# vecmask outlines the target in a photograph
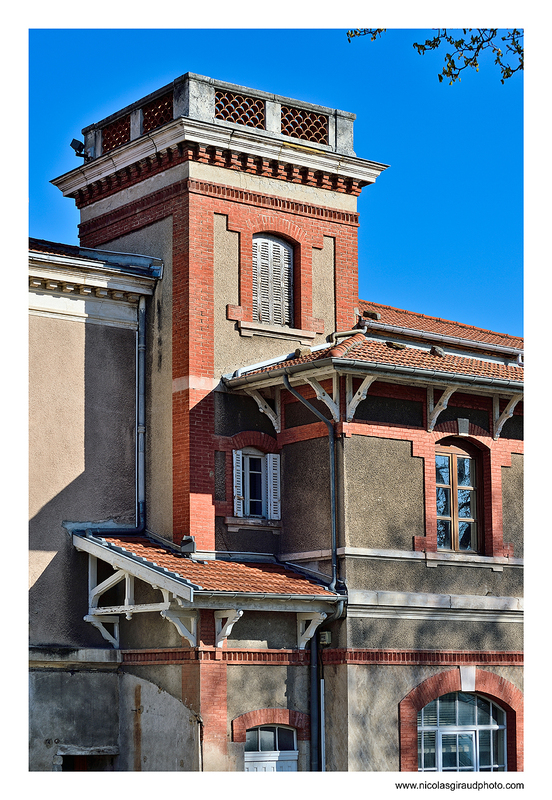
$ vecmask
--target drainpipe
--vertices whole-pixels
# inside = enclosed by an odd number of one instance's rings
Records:
[[[311,728],[311,740],[310,763],[312,772],[320,771],[319,758],[320,722],[319,686],[318,677],[318,636],[315,632],[310,641],[310,670]]]
[[[304,398],[291,386],[287,374],[283,374],[283,380],[284,384],[288,391],[293,395],[321,420],[325,423],[328,429],[329,443],[330,469],[330,490],[331,512],[331,546],[332,580],[329,588],[331,592],[336,592],[337,574],[337,514],[336,491],[335,447],[335,436],[333,424],[319,411]]]

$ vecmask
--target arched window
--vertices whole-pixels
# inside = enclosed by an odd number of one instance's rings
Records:
[[[482,544],[482,538],[479,532],[481,525],[478,491],[480,466],[476,451],[458,440],[447,439],[436,445],[435,463],[436,467],[437,538],[438,549],[462,552],[480,552]]]
[[[297,771],[297,764],[298,756],[296,732],[293,728],[279,725],[265,725],[247,729],[244,753],[244,765],[245,771]]]
[[[486,697],[474,693],[452,692],[433,700],[418,712],[417,722],[418,738],[418,770],[438,772],[479,772],[506,771],[506,712],[495,703]]]
[[[288,243],[275,237],[263,234],[253,235],[253,248],[252,252],[253,264],[253,320],[263,323],[293,327],[293,248]]]

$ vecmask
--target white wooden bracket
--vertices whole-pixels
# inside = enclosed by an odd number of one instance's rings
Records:
[[[161,611],[161,616],[169,621],[174,625],[181,636],[186,639],[191,647],[197,647],[197,612],[189,610],[173,609]]]
[[[215,610],[215,619],[216,647],[221,647],[224,641],[230,634],[234,625],[243,615],[243,610],[239,609]]]
[[[84,621],[88,622],[98,629],[104,639],[111,643],[115,649],[119,649],[119,620],[118,616],[112,617],[107,616],[85,615]],[[105,624],[113,624],[113,635],[105,628]]]
[[[317,399],[322,401],[329,409],[335,422],[339,422],[339,408],[337,386],[337,376],[334,376],[333,391],[333,398],[328,395],[328,394],[316,379],[312,377],[305,378],[315,391]]]
[[[365,377],[357,391],[353,396],[352,390],[353,380],[353,376],[349,374],[346,376],[347,394],[347,400],[346,421],[351,423],[359,403],[366,399],[370,386],[376,379],[376,375],[369,375]]]
[[[323,623],[327,616],[327,613],[323,612],[317,612],[315,613],[297,613],[297,625],[298,647],[300,649],[305,649],[307,644],[314,635],[318,627]]]
[[[104,638],[117,648],[119,644],[119,615],[124,614],[128,620],[132,619],[133,614],[156,611],[163,612],[170,609],[170,594],[167,589],[151,584],[153,589],[161,591],[164,599],[160,603],[136,604],[134,596],[134,576],[122,569],[116,569],[114,573],[99,584],[97,584],[97,558],[89,553],[89,608],[84,620],[94,625],[100,632]],[[99,606],[101,595],[123,581],[125,584],[124,601],[122,605],[110,606]],[[114,628],[113,636],[105,627],[105,623],[113,624]]]
[[[280,390],[278,389],[275,396],[276,404],[276,410],[273,410],[272,408],[262,396],[258,390],[252,389],[246,389],[245,392],[256,401],[260,412],[265,414],[270,420],[274,428],[276,433],[281,433],[280,399]]]
[[[493,439],[497,440],[499,437],[504,424],[513,414],[515,408],[518,403],[523,398],[523,394],[520,393],[512,396],[502,413],[499,412],[499,398],[497,395],[493,396]]]
[[[438,418],[441,412],[447,408],[449,399],[452,395],[459,387],[456,385],[449,385],[444,390],[436,406],[434,403],[433,387],[428,387],[428,431],[433,431]]]

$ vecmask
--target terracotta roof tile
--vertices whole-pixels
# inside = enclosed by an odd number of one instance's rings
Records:
[[[429,316],[422,314],[367,301],[359,300],[359,309],[361,313],[366,310],[373,311],[382,315],[377,322],[398,327],[460,338],[490,344],[523,349],[523,338],[479,328],[462,323]]]
[[[522,367],[512,364],[506,365],[497,361],[486,360],[457,354],[433,355],[427,348],[407,347],[403,349],[394,349],[388,346],[385,341],[366,338],[363,334],[356,334],[348,339],[342,340],[339,350],[333,346],[299,357],[275,363],[261,369],[253,371],[247,374],[257,374],[268,373],[282,367],[283,363],[287,367],[321,361],[329,357],[336,357],[340,359],[370,363],[376,362],[383,366],[412,368],[434,372],[470,375],[468,376],[512,381],[522,383],[524,371]]]
[[[103,539],[108,545],[122,548],[134,556],[173,573],[206,591],[273,594],[306,596],[310,595],[333,597],[333,593],[314,581],[288,568],[276,564],[266,563],[242,563],[219,560],[197,561],[189,557],[180,555],[159,544],[155,544],[145,536],[127,536],[121,537],[104,535]]]

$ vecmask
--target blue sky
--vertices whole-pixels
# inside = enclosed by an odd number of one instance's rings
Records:
[[[355,152],[360,157],[391,165],[372,186],[364,189],[359,201],[359,285],[361,298],[515,335],[523,334],[523,76],[517,75],[502,85],[490,57],[483,60],[479,73],[471,71],[453,86],[438,81],[443,51],[419,56],[411,44],[429,37],[431,29],[392,29],[374,43],[364,36],[348,43],[345,27],[330,29],[132,29],[32,29],[29,34],[29,154],[30,236],[77,244],[78,213],[72,200],[65,199],[49,181],[81,164],[68,145],[72,138],[82,138],[80,130],[189,71],[226,81],[355,113]]]

